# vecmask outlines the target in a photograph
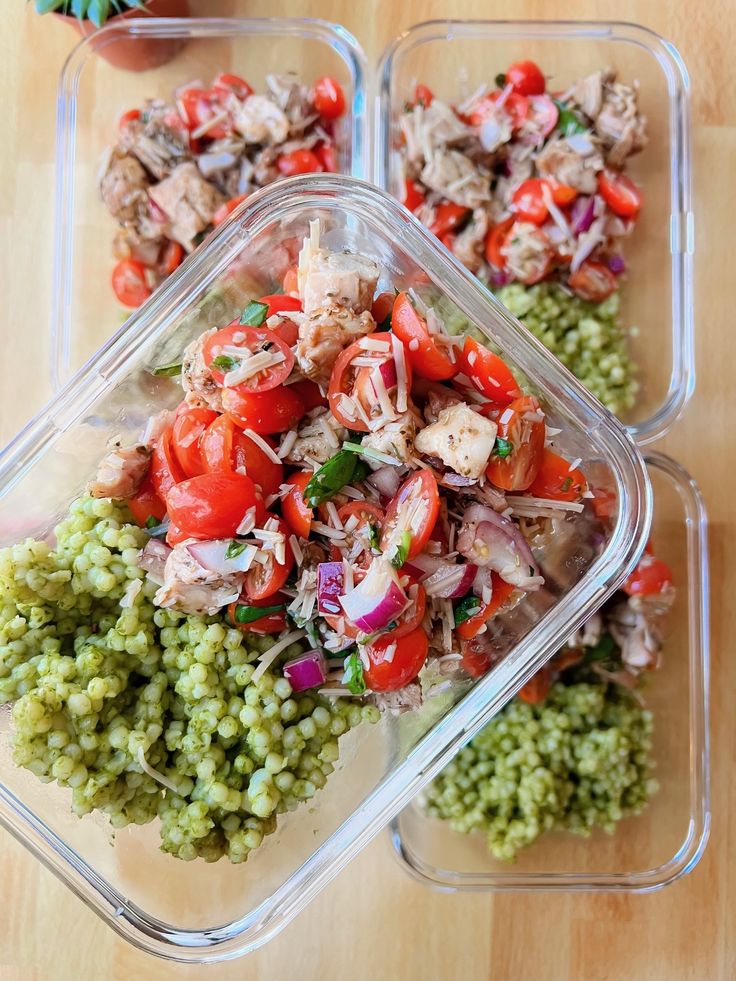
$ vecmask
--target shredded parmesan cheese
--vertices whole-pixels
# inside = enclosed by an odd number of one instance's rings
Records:
[[[292,644],[297,642],[306,636],[306,631],[302,629],[298,629],[288,633],[269,649],[261,658],[252,675],[252,682],[257,682],[265,673],[278,656]]]
[[[249,439],[259,447],[270,460],[276,464],[281,464],[281,459],[276,452],[263,437],[249,429],[244,429],[243,432]]]

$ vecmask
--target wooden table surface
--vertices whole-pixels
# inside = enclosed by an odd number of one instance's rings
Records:
[[[0,832],[0,981],[182,978],[196,976],[257,979],[365,979],[568,979],[724,979],[736,977],[736,822],[733,817],[736,794],[733,693],[736,688],[736,659],[731,648],[736,622],[731,580],[736,522],[732,497],[736,467],[733,315],[726,302],[733,289],[734,174],[736,170],[736,76],[734,69],[736,1],[660,0],[576,3],[572,0],[443,0],[315,0],[311,3],[254,0],[190,0],[196,13],[247,16],[312,15],[341,22],[357,35],[372,61],[391,36],[413,23],[442,16],[516,18],[618,19],[643,23],[673,41],[683,55],[691,75],[697,229],[696,296],[698,388],[686,414],[661,445],[697,476],[711,516],[713,638],[712,643],[713,832],[705,857],[693,873],[659,893],[643,896],[566,894],[443,895],[426,890],[399,871],[382,834],[280,937],[242,961],[208,968],[183,967],[153,960],[120,940],[10,836]],[[0,282],[5,312],[2,328],[4,356],[0,361],[0,442],[7,439],[47,398],[46,341],[51,291],[55,98],[56,77],[74,38],[66,27],[49,18],[39,19],[22,0],[6,0],[0,51],[5,136],[0,161]]]

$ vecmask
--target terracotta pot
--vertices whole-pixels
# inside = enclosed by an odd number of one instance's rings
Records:
[[[152,38],[147,38],[111,40],[95,49],[99,55],[115,67],[132,71],[142,71],[160,66],[171,60],[185,45],[185,39]],[[145,13],[139,10],[132,9],[109,19],[106,24],[114,24],[122,20],[149,15],[156,17],[189,17],[188,0],[148,0]],[[58,18],[69,24],[82,36],[88,36],[96,33],[97,29],[89,20],[80,21],[75,17],[69,15],[57,14]]]

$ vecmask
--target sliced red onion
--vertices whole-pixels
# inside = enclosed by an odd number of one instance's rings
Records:
[[[474,504],[467,508],[463,517],[463,525],[457,541],[458,550],[477,565],[489,567],[507,582],[527,591],[537,590],[544,583],[526,540],[514,522],[483,505]]]
[[[510,134],[510,127],[505,128],[494,114],[488,114],[481,124],[479,130],[479,140],[484,149],[489,152],[493,152],[509,138]],[[505,135],[508,131],[509,136]]]
[[[150,539],[145,546],[141,554],[139,564],[148,574],[150,579],[159,586],[164,582],[164,570],[167,559],[172,550],[169,546],[162,542],[155,539]]]
[[[400,477],[396,467],[387,465],[376,470],[366,478],[367,482],[377,490],[383,497],[392,498],[398,490],[400,483]]]
[[[429,595],[445,599],[458,598],[464,596],[471,589],[477,573],[477,568],[473,563],[458,564],[445,560],[441,560],[441,566],[421,582]]]
[[[388,392],[397,385],[397,375],[395,363],[393,359],[388,359],[380,363],[379,371],[385,387]],[[375,397],[378,398],[378,394],[371,378],[370,386]]]
[[[512,281],[513,277],[507,270],[498,270],[494,268],[491,268],[490,273],[490,284],[497,287],[504,286],[508,284]]]
[[[344,567],[342,561],[326,562],[318,564],[318,610],[320,614],[340,616],[342,612],[339,598],[344,592]]]
[[[436,572],[442,565],[444,561],[440,556],[423,552],[404,563],[402,567],[402,574],[406,573],[416,580],[420,581]]]
[[[191,542],[187,544],[187,549],[194,560],[203,568],[224,575],[231,575],[235,573],[248,571],[252,558],[252,547],[247,546],[237,555],[228,558],[227,553],[232,545],[232,538],[223,540],[216,540]]]
[[[584,232],[588,231],[595,217],[595,197],[579,196],[573,204],[570,223],[572,232],[576,236]]]
[[[354,625],[365,632],[370,632],[384,628],[390,621],[398,616],[406,605],[407,597],[399,582],[396,570],[384,559],[374,559],[365,578],[353,589],[340,599],[345,614]]]
[[[559,111],[553,100],[545,94],[528,97],[530,109],[530,121],[539,131],[543,137],[549,135],[555,127],[557,123],[559,115]]]
[[[626,264],[622,256],[618,255],[614,255],[608,258],[607,263],[609,270],[616,275],[620,275],[626,271]]]
[[[283,674],[289,682],[293,691],[298,692],[319,686],[325,682],[327,675],[327,665],[324,655],[321,650],[313,649],[288,662],[283,665]]]

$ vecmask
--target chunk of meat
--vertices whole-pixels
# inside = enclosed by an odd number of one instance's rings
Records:
[[[595,613],[567,639],[567,646],[574,649],[585,647],[593,647],[597,645],[603,634],[604,626],[602,617],[600,613]]]
[[[436,98],[428,108],[418,104],[409,112],[403,114],[400,120],[401,130],[405,138],[407,160],[411,163],[423,163],[431,159],[433,152],[437,149],[459,144],[474,137],[473,130],[461,121],[451,107]]]
[[[572,101],[577,104],[590,119],[595,120],[601,109],[603,102],[603,92],[604,72],[599,70],[578,80],[573,87],[571,94]]]
[[[659,594],[631,597],[616,606],[611,612],[608,622],[608,627],[612,636],[621,649],[621,655],[624,666],[631,674],[638,675],[643,671],[656,669],[660,662],[660,654],[664,637],[663,622],[672,605],[676,593],[672,587]]]
[[[303,318],[299,328],[299,336],[296,348],[296,357],[300,369],[306,376],[322,386],[327,386],[335,361],[343,350],[359,337],[375,331],[376,323],[369,311],[357,314],[345,307],[336,305],[329,305],[314,311],[310,316]]]
[[[120,145],[128,152],[134,155],[146,169],[158,180],[165,178],[181,163],[191,158],[188,135],[185,129],[171,125],[172,119],[172,112],[169,107],[165,112],[147,112],[148,118],[146,122],[140,120],[130,120],[121,131]]]
[[[505,258],[508,271],[523,283],[532,284],[543,278],[549,268],[552,252],[549,241],[544,232],[535,225],[527,222],[516,222],[513,227],[513,234],[507,237],[501,251]]]
[[[398,690],[372,694],[369,699],[380,711],[389,713],[393,715],[399,715],[420,708],[423,703],[421,683],[414,681]]]
[[[455,238],[451,246],[451,250],[455,257],[472,272],[476,273],[484,261],[484,244],[489,226],[487,212],[479,208],[474,211],[470,221],[466,226]]]
[[[240,104],[234,114],[233,120],[235,128],[243,137],[247,144],[277,144],[282,143],[288,138],[290,127],[289,120],[284,111],[276,103],[273,99],[265,95],[252,94]]]
[[[379,275],[379,268],[376,262],[370,258],[359,254],[346,252],[337,253],[319,249],[311,254],[300,285],[300,292],[305,313],[310,314],[322,308],[338,306],[358,314],[370,310]]]
[[[298,77],[294,74],[281,75],[269,73],[266,77],[266,83],[273,99],[286,116],[291,130],[294,134],[300,132],[317,119],[319,114],[315,112],[308,87],[299,81]]]
[[[635,88],[620,82],[613,81],[603,87],[603,103],[594,125],[595,132],[601,139],[607,151],[606,156],[608,163],[615,167],[621,167],[628,156],[638,152],[645,147],[648,139],[646,117],[639,111],[637,93]]]
[[[187,395],[187,402],[192,403],[196,402],[205,404],[217,412],[223,412],[221,389],[218,386],[204,360],[203,347],[208,337],[215,332],[217,328],[213,328],[201,335],[189,344],[184,350],[182,360],[182,386]]]
[[[211,224],[215,213],[225,199],[219,191],[202,177],[195,163],[187,162],[178,165],[171,175],[150,189],[150,197],[169,219],[168,235],[183,246],[188,251],[192,251],[195,245],[194,238]]]
[[[540,174],[572,187],[584,194],[595,194],[597,187],[597,174],[604,168],[604,160],[601,152],[591,141],[590,152],[584,155],[564,138],[549,141],[537,158],[537,167]]]
[[[461,206],[476,209],[491,199],[489,174],[484,173],[464,154],[455,150],[437,150],[423,168],[421,178],[425,185],[449,200]]]
[[[387,454],[400,460],[406,464],[410,462],[413,452],[417,426],[416,419],[412,412],[406,412],[397,419],[388,423],[380,429],[367,434],[361,444],[366,448]],[[372,469],[379,469],[384,465],[379,461],[365,459]]]
[[[244,578],[244,573],[236,573],[225,575],[204,568],[197,563],[188,550],[187,543],[183,542],[175,546],[168,555],[164,568],[164,581],[154,598],[154,603],[160,607],[174,608],[184,613],[193,614],[212,615],[239,598]]]
[[[95,479],[88,486],[88,492],[92,497],[99,498],[127,499],[136,493],[146,474],[150,458],[150,450],[141,444],[125,448],[117,445],[100,461]]]
[[[337,421],[328,409],[320,407],[308,413],[306,422],[300,426],[297,439],[286,458],[287,463],[298,464],[303,462],[309,458],[323,464],[340,449],[342,441],[347,438],[347,432]]]
[[[443,464],[462,476],[474,479],[480,478],[487,466],[495,443],[497,424],[475,412],[465,402],[443,408],[439,413],[437,421],[419,432],[415,440],[415,446],[418,452],[439,458]]]
[[[464,401],[461,395],[453,389],[440,385],[433,385],[428,391],[423,413],[425,419],[428,424],[432,424],[437,422],[441,411],[448,407]]]
[[[140,554],[139,566],[146,571],[150,580],[159,586],[163,585],[164,579],[166,561],[172,549],[163,542],[151,537]]]
[[[150,417],[141,436],[141,442],[148,450],[152,451],[156,442],[161,434],[173,423],[176,414],[174,410],[163,410]]]
[[[110,214],[121,223],[135,222],[140,213],[148,209],[148,194],[149,180],[143,168],[135,158],[117,149],[112,149],[103,163],[99,182],[101,197]]]
[[[138,227],[128,224],[117,233],[113,241],[113,253],[116,259],[133,259],[142,263],[149,268],[156,265],[164,238],[160,232],[152,237],[144,237],[138,229],[145,223],[139,220]]]

